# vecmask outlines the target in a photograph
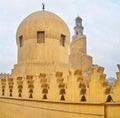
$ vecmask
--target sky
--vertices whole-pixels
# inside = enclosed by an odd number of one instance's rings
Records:
[[[86,35],[87,39],[87,53],[93,57],[93,64],[97,64],[101,66],[105,67],[105,74],[107,74],[107,77],[116,77],[115,73],[118,71],[117,66],[117,64],[120,64],[120,0],[3,0],[5,1],[1,1],[0,6],[1,10],[0,11],[0,61],[0,73],[10,73],[12,69],[17,62],[17,56],[16,35],[16,31],[20,23],[25,17],[34,12],[38,11],[42,9],[42,2],[46,3],[45,4],[45,9],[52,12],[57,14],[58,15],[65,21],[68,26],[70,30],[71,36],[75,34],[74,33],[73,27],[75,26],[75,21],[74,21],[77,16],[79,16],[83,19],[84,33]]]

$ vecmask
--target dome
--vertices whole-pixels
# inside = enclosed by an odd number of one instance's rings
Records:
[[[19,41],[18,41],[20,36],[23,36],[25,42],[25,40],[27,40],[36,39],[37,35],[36,37],[36,32],[39,31],[44,31],[45,33],[45,38],[60,39],[60,35],[63,34],[66,36],[66,43],[69,43],[70,35],[68,26],[66,24],[60,17],[53,13],[46,11],[40,11],[33,13],[24,19],[20,25],[19,25],[16,36],[17,42],[18,45]]]

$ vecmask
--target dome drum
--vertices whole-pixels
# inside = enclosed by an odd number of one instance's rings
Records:
[[[38,11],[40,12],[36,12],[30,15],[26,18],[23,21],[19,26],[17,32],[16,38],[17,40],[17,44],[19,44],[19,37],[22,36],[23,36],[23,40],[37,39],[37,32],[42,31],[44,31],[45,35],[45,38],[54,39],[58,39],[58,40],[60,39],[62,34],[65,35],[67,45],[69,43],[69,39],[70,35],[68,27],[62,19],[58,16],[53,13],[46,11]]]

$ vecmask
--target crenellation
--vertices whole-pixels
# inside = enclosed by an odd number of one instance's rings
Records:
[[[17,90],[18,95],[16,96],[21,97],[22,97],[23,87],[23,78],[21,77],[17,77],[17,86],[18,92]]]
[[[60,97],[59,100],[63,100],[62,101],[67,99],[65,98],[66,92],[66,85],[65,85],[63,72],[56,72],[56,76],[57,80],[58,89]]]
[[[12,97],[13,95],[12,96],[13,90],[13,84],[14,86],[13,78],[8,78],[7,82],[8,80],[9,92],[9,96]]]
[[[0,79],[5,78],[9,78],[11,75],[8,73],[0,73]]]
[[[118,67],[119,72],[116,72],[116,75],[117,79],[115,80],[115,84],[112,88],[113,96],[112,94],[114,102],[120,102],[120,95],[119,97],[120,89],[120,65],[119,67],[120,64],[117,65]]]
[[[49,91],[48,93],[50,86],[48,82],[48,75],[44,73],[40,73],[39,78],[40,78],[41,92],[41,96],[43,100],[47,100],[48,98],[48,97]]]
[[[33,93],[34,86],[33,82],[34,84],[33,77],[32,75],[27,75],[26,78],[28,86],[29,92],[29,98],[33,98]]]
[[[109,84],[105,83],[108,81],[101,79],[102,76],[100,75],[104,75],[103,70],[104,70],[103,67],[99,67],[98,65],[94,65],[92,68],[91,74],[90,77],[89,87],[87,93],[88,95],[87,96],[88,102],[103,102],[104,104],[105,100],[105,90],[107,86],[104,86]]]
[[[2,97],[3,96],[5,95],[6,87],[6,79],[1,79],[1,87],[2,91],[1,89],[2,93]]]
[[[81,70],[70,71],[72,72],[66,77],[67,79],[67,81],[65,81],[65,77],[63,74],[63,72],[57,72],[54,74],[49,74],[41,73],[37,76],[29,75],[27,75],[23,77],[11,78],[5,79],[1,79],[1,96],[12,97],[19,98],[17,97],[24,98],[28,98],[26,99],[33,98],[31,99],[50,100],[65,101],[84,102],[110,102],[114,100],[114,89],[117,88],[119,82],[119,78],[117,79],[115,87],[110,87],[107,80],[106,79],[106,74],[104,74],[104,68],[95,65],[90,72],[87,77],[86,77],[84,73],[83,74]],[[119,77],[119,72],[117,72],[117,76]],[[53,98],[53,97],[54,93],[56,97]],[[6,83],[6,81],[8,83],[8,87]],[[16,94],[14,94],[16,89]],[[96,93],[94,97],[94,92]],[[70,96],[75,96],[73,97]],[[57,95],[56,93],[57,91]]]
[[[79,101],[84,102],[86,102],[87,101],[86,96],[87,90],[87,86],[85,80],[85,78],[84,78],[80,81],[79,85],[80,91],[81,100]]]
[[[80,70],[76,70],[72,72],[74,74],[69,75],[69,80],[68,78],[69,82],[68,80],[67,85],[66,96],[68,101],[79,102],[81,101],[81,93],[82,95],[85,94],[84,90],[86,85],[84,84],[86,83],[84,78],[83,77],[82,71]]]

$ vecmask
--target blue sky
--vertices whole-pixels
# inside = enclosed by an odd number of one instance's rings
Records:
[[[17,28],[22,20],[31,13],[37,11],[41,10],[42,6],[41,7],[41,2],[45,1],[44,2],[46,5],[46,10],[53,12],[60,16],[66,22],[70,29],[71,34],[71,38],[74,33],[73,28],[75,23],[74,22],[75,17],[79,15],[83,19],[84,33],[87,37],[87,46],[88,54],[92,56],[93,58],[93,63],[105,67],[105,73],[109,76],[107,77],[111,76],[115,77],[115,72],[118,71],[116,66],[120,61],[120,7],[120,1],[118,0],[59,0],[61,1],[55,0],[23,0],[3,0],[5,1],[1,1],[0,6],[1,10],[0,11],[1,18],[0,16],[0,52],[1,50],[0,57],[0,72],[1,72],[5,73],[10,72],[13,67],[17,62],[17,55],[16,36],[16,32]]]

